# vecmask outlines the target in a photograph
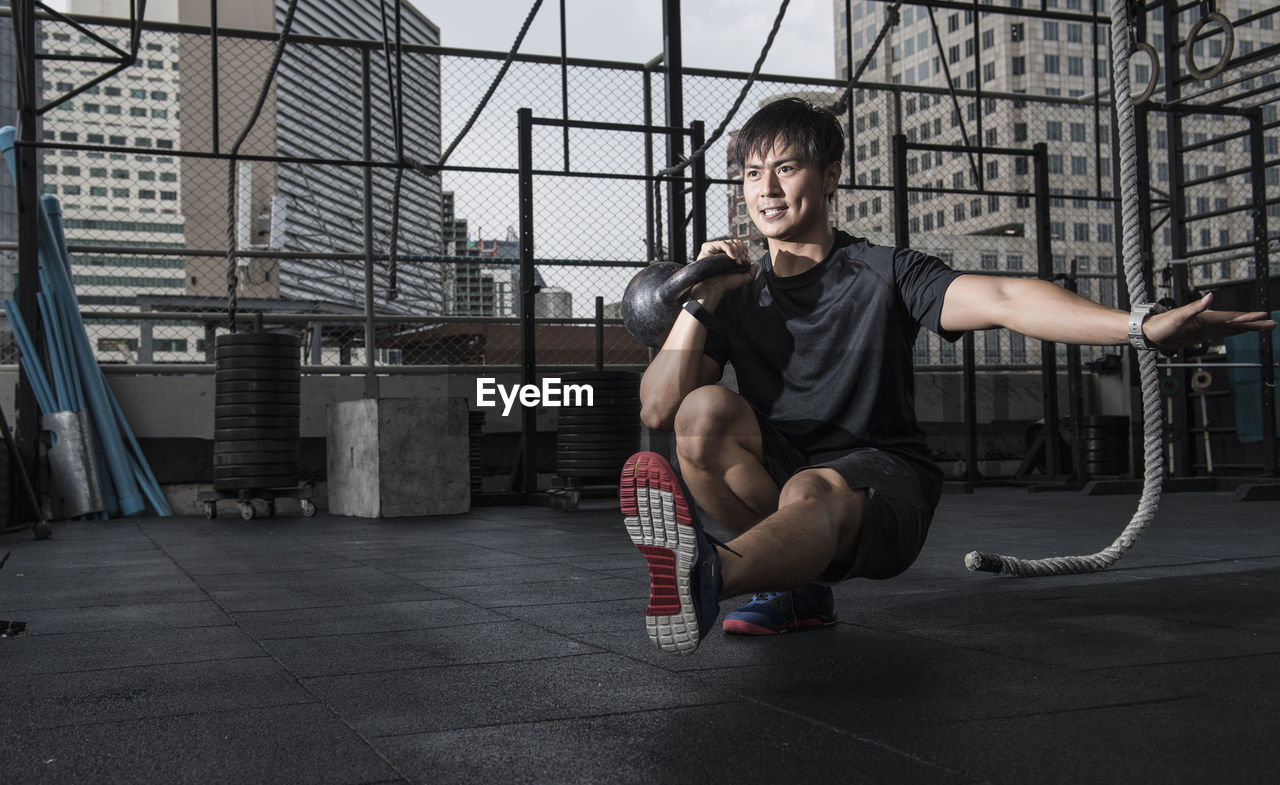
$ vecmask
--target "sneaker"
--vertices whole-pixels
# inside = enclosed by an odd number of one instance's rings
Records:
[[[687,489],[670,464],[661,456],[652,452],[639,452],[629,458],[623,468],[620,483],[620,504],[628,533],[648,564],[651,586],[645,621],[649,637],[662,650],[670,653],[691,654],[719,617],[719,595],[722,584],[720,557],[715,546],[719,543],[703,532]]]
[[[795,630],[827,626],[836,623],[833,592],[829,587],[812,583],[794,591],[756,593],[750,603],[726,615],[723,625],[724,633],[744,635],[773,635]]]

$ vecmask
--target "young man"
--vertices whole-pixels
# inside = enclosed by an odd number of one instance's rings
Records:
[[[627,462],[621,477],[621,504],[629,534],[647,560],[652,584],[646,624],[651,638],[662,650],[690,654],[719,618],[719,600],[758,591],[751,603],[725,616],[726,633],[767,634],[835,622],[831,583],[853,577],[890,578],[908,568],[922,548],[942,487],[942,473],[930,460],[913,410],[912,347],[921,325],[954,342],[964,331],[1004,327],[1036,339],[1094,345],[1120,345],[1128,342],[1130,314],[1101,306],[1042,280],[961,274],[923,253],[874,245],[831,228],[827,206],[839,180],[845,138],[834,116],[798,99],[783,99],[761,109],[743,127],[730,152],[743,166],[744,197],[754,224],[768,242],[768,255],[748,268],[748,250],[740,240],[706,242],[699,256],[725,252],[744,264],[744,270],[699,283],[641,381],[642,420],[650,428],[674,430],[680,474],[655,453],[638,453]],[[1208,311],[1210,297],[1139,322],[1146,340],[1163,351],[1191,345],[1212,336],[1275,328],[1264,314]],[[735,538],[725,545],[706,535],[696,517],[694,499]],[[733,363],[740,393],[715,385],[727,361]]]

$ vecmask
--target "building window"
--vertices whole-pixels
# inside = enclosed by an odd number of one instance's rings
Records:
[[[1047,74],[1060,74],[1059,63],[1059,56],[1055,54],[1044,54],[1044,72]],[[1138,83],[1143,83],[1146,81],[1139,76]]]

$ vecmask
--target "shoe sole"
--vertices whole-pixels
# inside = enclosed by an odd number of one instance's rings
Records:
[[[789,632],[808,629],[815,629],[833,625],[837,622],[833,620],[828,622],[816,619],[802,621],[798,623],[790,622],[785,628],[777,629],[736,620],[726,619],[722,625],[724,632],[728,634],[756,636],[766,636],[782,634]]]
[[[696,535],[688,502],[671,465],[657,453],[641,452],[630,457],[625,463],[620,480],[620,504],[628,534],[646,560],[650,578],[650,593],[646,614],[646,626],[649,637],[659,649],[669,653],[690,654],[698,647],[701,638],[690,581],[697,550]]]

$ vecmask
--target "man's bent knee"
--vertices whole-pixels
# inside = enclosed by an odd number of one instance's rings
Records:
[[[704,466],[709,462],[714,463],[716,455],[735,447],[741,447],[759,456],[761,452],[761,437],[754,413],[749,404],[736,393],[717,385],[707,385],[696,389],[686,396],[676,414],[674,426],[678,454],[682,461],[697,466]]]
[[[852,490],[846,480],[835,469],[824,468],[804,469],[792,476],[781,488],[778,504],[780,508],[806,501],[817,501],[839,525],[846,539],[857,534],[867,496],[864,489]]]

